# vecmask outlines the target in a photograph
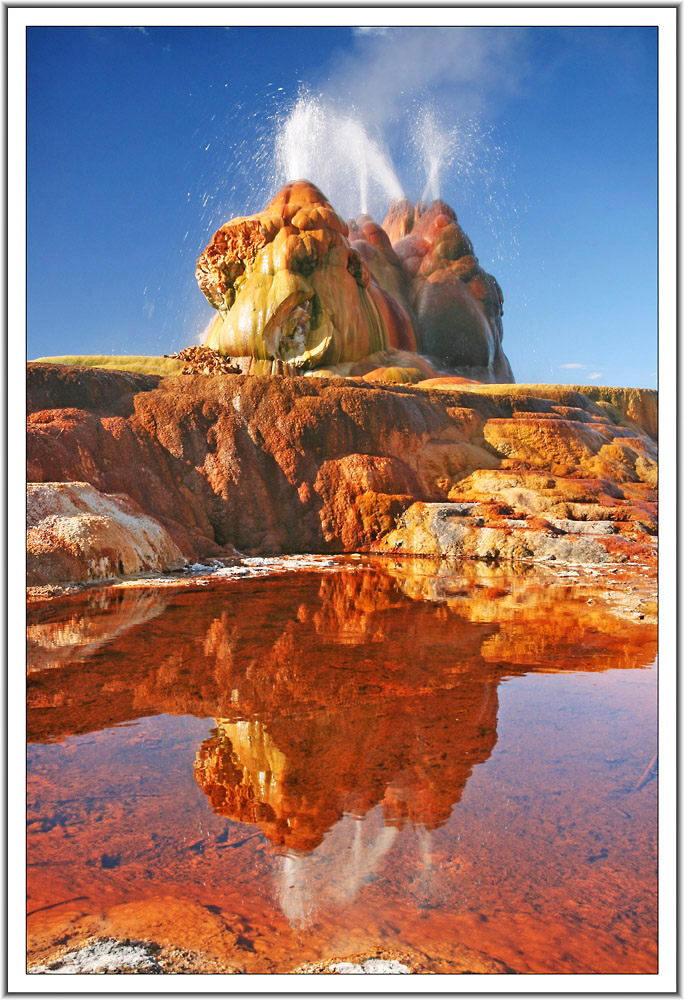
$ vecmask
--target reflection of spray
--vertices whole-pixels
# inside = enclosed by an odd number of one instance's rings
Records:
[[[433,896],[432,889],[432,860],[431,837],[429,830],[424,826],[420,825],[416,829],[422,864],[421,872],[422,892],[426,901],[430,900]]]
[[[284,854],[280,855],[276,878],[276,892],[281,907],[289,922],[296,926],[306,926],[311,923],[317,909],[326,904],[338,905],[351,902],[363,886],[374,874],[382,859],[392,846],[399,831],[394,827],[383,825],[381,810],[375,809],[364,818],[346,815],[329,833],[321,844],[309,854]]]
[[[282,910],[290,924],[294,926],[305,926],[311,923],[314,909],[310,888],[302,872],[302,862],[309,859],[296,855],[282,855],[279,859],[279,866],[276,870],[278,883],[277,893]]]

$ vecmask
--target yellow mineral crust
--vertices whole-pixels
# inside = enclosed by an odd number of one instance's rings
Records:
[[[219,314],[208,335],[205,345],[232,357],[254,358],[257,362],[280,361],[296,369],[306,370],[357,360],[390,348],[416,350],[412,323],[403,305],[379,284],[363,256],[348,242],[348,226],[334,211],[320,191],[308,182],[295,182],[286,186],[260,215],[230,221],[218,231],[198,263],[197,276],[200,287]]]

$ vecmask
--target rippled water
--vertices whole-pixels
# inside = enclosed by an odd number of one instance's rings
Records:
[[[171,944],[247,972],[286,972],[304,962],[384,951],[409,956],[418,969],[442,972],[648,973],[656,971],[656,726],[656,629],[610,610],[604,582],[482,567],[451,568],[422,561],[375,565],[339,560],[326,567],[187,585],[109,590],[52,603],[28,616],[28,932],[31,961],[94,934]]]

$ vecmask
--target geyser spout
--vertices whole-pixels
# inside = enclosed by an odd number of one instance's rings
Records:
[[[378,138],[373,136],[358,117],[347,112],[342,112],[319,98],[306,96],[300,98],[280,127],[276,140],[276,161],[278,177],[289,180],[305,176],[322,189],[334,195],[335,204],[348,216],[370,212],[372,200],[381,198],[384,203],[391,199],[402,197],[404,192],[390,157]]]

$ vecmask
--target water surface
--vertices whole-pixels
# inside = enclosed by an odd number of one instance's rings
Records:
[[[657,971],[656,924],[656,701],[655,630],[617,604],[605,580],[470,566],[456,569],[421,561],[371,566],[344,560],[326,568],[211,582],[203,587],[116,588],[53,602],[28,616],[28,927],[30,962],[94,934],[153,941],[204,958],[207,970],[230,968],[253,972],[287,972],[304,962],[384,951],[410,956],[414,968],[438,972],[648,973]]]

